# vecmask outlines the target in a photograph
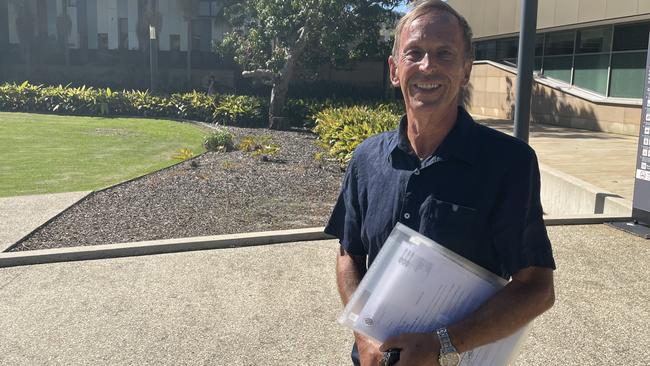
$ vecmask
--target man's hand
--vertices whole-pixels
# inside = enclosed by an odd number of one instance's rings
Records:
[[[380,350],[383,352],[389,349],[401,349],[399,362],[395,365],[400,366],[439,366],[438,360],[440,349],[440,345],[437,336],[433,333],[407,333],[392,337],[381,345]]]
[[[383,353],[380,349],[381,344],[371,339],[361,335],[356,334],[355,338],[359,354],[359,360],[361,366],[377,366],[382,358],[383,357]]]

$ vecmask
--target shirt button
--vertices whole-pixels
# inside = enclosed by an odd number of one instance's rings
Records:
[[[417,168],[414,172],[415,175],[419,175],[420,174],[420,170],[418,169]]]
[[[408,219],[406,220],[410,219],[410,214],[408,213],[404,213],[404,215],[403,215],[405,219]]]

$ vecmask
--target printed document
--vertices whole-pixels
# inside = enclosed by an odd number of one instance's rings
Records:
[[[503,279],[403,225],[398,223],[347,305],[339,319],[340,323],[381,342],[394,335],[416,332],[432,332],[441,327],[449,325],[461,319],[476,309],[508,282]],[[514,360],[525,338],[528,326],[509,337],[462,354],[461,366],[505,366]]]

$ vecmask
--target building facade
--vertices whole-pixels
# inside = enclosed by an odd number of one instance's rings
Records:
[[[593,110],[578,116],[573,116],[576,126],[580,126],[629,134],[638,133],[638,128],[629,125],[635,120],[638,127],[648,47],[648,36],[650,32],[650,0],[539,0],[535,49],[536,93],[543,94],[555,93],[557,99],[560,94],[564,100],[576,97],[575,106],[568,105],[564,109],[571,109],[579,114],[585,109],[585,101]],[[512,71],[517,62],[518,40],[521,6],[521,0],[449,0],[450,4],[467,18],[473,29],[478,76],[474,86],[475,93],[479,93],[483,103],[491,105],[484,111],[489,115],[508,117],[510,102],[500,103],[492,93],[508,94],[514,87]],[[500,71],[490,70],[491,75],[503,74],[499,78],[510,78],[511,83],[491,80],[492,88],[487,88],[487,69],[496,68]],[[533,108],[537,104],[542,108],[549,108],[548,104],[533,100]],[[608,115],[606,121],[596,115]],[[607,113],[606,108],[620,113]],[[584,122],[591,117],[592,123]],[[546,117],[537,120],[550,120]],[[555,117],[556,123],[561,118]]]
[[[199,7],[186,6],[192,1],[180,0],[0,0],[0,47],[7,56],[3,59],[4,79],[47,79],[46,72],[65,79],[80,72],[69,66],[89,69],[86,74],[105,75],[104,80],[115,83],[130,86],[109,70],[119,64],[128,70],[141,69],[148,73],[150,37],[149,23],[155,25],[157,55],[163,78],[177,73],[182,74],[187,67],[187,52],[191,53],[190,62],[195,74],[200,75],[233,67],[222,63],[212,51],[212,43],[221,41],[228,28],[221,16],[223,0],[200,0],[195,2]],[[34,64],[30,70],[23,67],[26,62]],[[88,82],[102,82],[89,77]],[[25,54],[28,48],[31,55]]]

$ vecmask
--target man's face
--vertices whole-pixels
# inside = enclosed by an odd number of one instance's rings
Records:
[[[457,19],[447,12],[435,10],[417,18],[403,28],[397,58],[389,57],[390,73],[392,84],[401,88],[408,112],[418,115],[425,115],[437,112],[445,113],[456,109],[459,91],[469,80],[472,64],[470,60],[466,59],[462,30]]]

